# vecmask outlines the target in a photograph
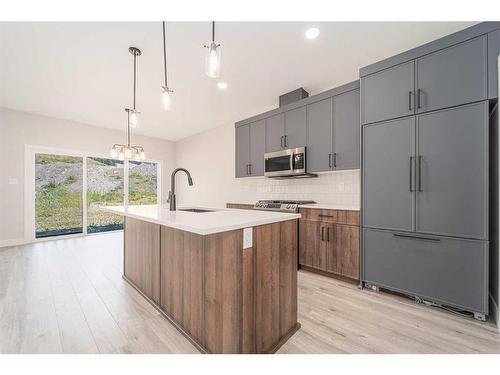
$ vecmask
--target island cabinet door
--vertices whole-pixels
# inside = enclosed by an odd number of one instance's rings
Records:
[[[126,217],[125,219],[124,242],[124,276],[131,282],[150,299],[156,303],[160,302],[160,226],[158,225]]]
[[[203,324],[203,252],[203,236],[188,232],[162,226],[161,231],[161,298],[160,307],[198,343],[202,346],[204,337]]]

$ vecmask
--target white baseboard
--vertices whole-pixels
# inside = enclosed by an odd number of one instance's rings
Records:
[[[16,239],[0,240],[0,248],[5,247],[16,246],[23,245],[29,243],[30,243],[30,241],[23,238],[14,238]]]
[[[489,293],[489,295],[491,310],[490,315],[492,315],[498,328],[500,332],[500,320],[498,307],[491,293]]]

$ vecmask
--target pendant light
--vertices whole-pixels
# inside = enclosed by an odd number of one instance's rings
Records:
[[[215,20],[212,23],[212,40],[203,46],[207,49],[205,59],[205,74],[212,78],[218,78],[220,74],[221,55],[221,51],[220,44],[215,41]]]
[[[137,57],[141,55],[142,53],[138,48],[134,47],[129,47],[129,51],[133,56],[133,108],[128,110],[129,114],[130,122],[130,126],[133,128],[139,128],[138,116],[140,113],[136,108],[136,61]]]
[[[131,145],[130,141],[131,135],[130,130],[133,125],[133,121],[134,119],[137,126],[137,116],[138,112],[135,107],[136,75],[136,58],[141,55],[141,51],[135,47],[130,47],[129,51],[134,57],[134,106],[132,109],[128,108],[124,108],[127,113],[127,144],[114,144],[111,149],[110,154],[111,158],[118,158],[121,160],[126,159],[145,160],[145,151],[143,147],[139,145]]]
[[[163,108],[165,111],[169,111],[171,107],[172,101],[172,96],[173,90],[170,90],[168,86],[167,75],[166,42],[166,22],[162,22],[163,44],[163,49],[164,71],[164,85],[162,88],[162,98]]]

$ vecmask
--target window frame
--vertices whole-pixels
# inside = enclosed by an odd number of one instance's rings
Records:
[[[89,235],[97,235],[103,233],[89,233],[87,232],[88,222],[87,191],[87,158],[99,158],[114,159],[107,154],[88,152],[27,144],[25,147],[25,163],[24,186],[24,237],[31,242],[41,242],[53,240],[81,237]],[[36,154],[52,154],[64,156],[82,157],[83,161],[82,203],[83,207],[82,219],[83,227],[82,233],[36,238],[36,218],[35,211],[36,207],[35,172],[35,160]],[[157,202],[161,205],[162,189],[162,176],[163,164],[161,160],[149,159],[141,160],[141,162],[155,163],[157,167]],[[128,205],[129,187],[129,159],[124,159],[124,197],[123,201],[125,206]]]

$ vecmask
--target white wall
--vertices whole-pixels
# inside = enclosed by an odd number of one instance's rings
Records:
[[[24,178],[25,166],[24,159],[25,145],[27,144],[99,154],[108,154],[111,146],[115,143],[122,143],[126,141],[126,133],[94,126],[0,108],[0,245],[16,242],[24,238]],[[172,142],[154,138],[132,135],[132,141],[145,147],[147,158],[154,160],[161,160],[163,165],[162,176],[164,198],[168,192],[168,178],[174,165],[174,146]],[[12,179],[17,180],[19,184],[9,184]]]
[[[185,139],[175,143],[176,166],[187,168],[192,174],[194,186],[189,187],[186,181],[182,181],[185,177],[179,176],[176,184],[178,205],[199,205],[217,207],[224,207],[227,202],[244,203],[253,203],[259,199],[310,199],[322,203],[333,203],[359,206],[360,198],[360,170],[323,173],[318,178],[286,180],[280,180],[257,177],[235,179],[235,165],[234,124],[228,124]]]

